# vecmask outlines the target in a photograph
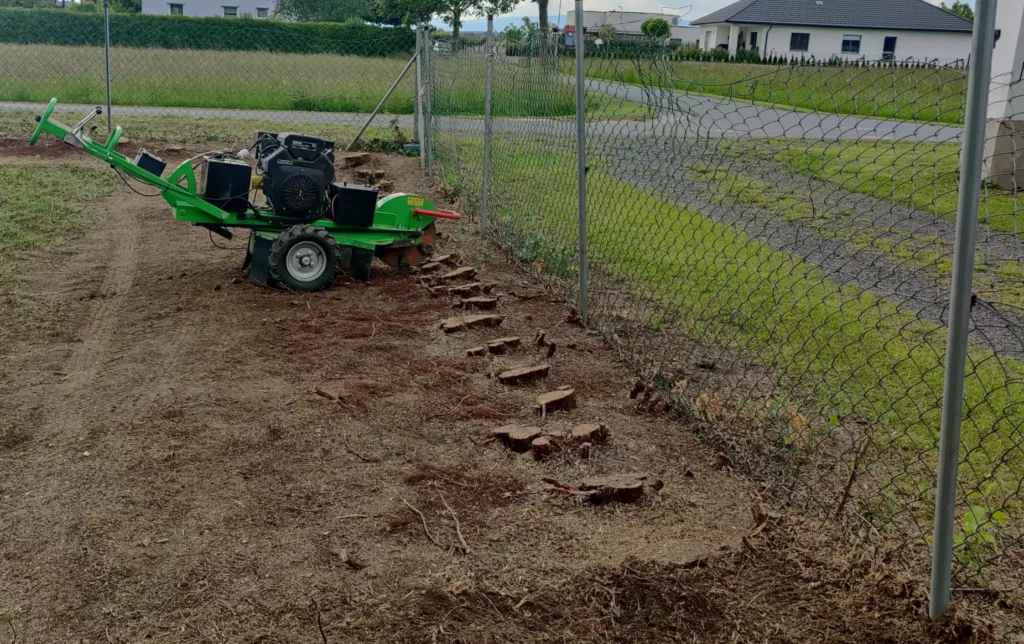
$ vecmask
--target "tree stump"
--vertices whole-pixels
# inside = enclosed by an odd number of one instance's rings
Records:
[[[537,399],[537,404],[535,407],[540,417],[544,418],[548,414],[557,411],[567,411],[576,408],[575,390],[571,388],[566,389],[560,389],[540,395]]]
[[[500,338],[487,342],[486,347],[491,354],[498,355],[504,354],[510,352],[511,350],[520,346],[521,342],[520,337],[513,337]]]
[[[503,384],[511,386],[538,379],[547,377],[551,366],[547,364],[528,367],[523,367],[507,370],[498,375],[499,381]]]
[[[369,162],[370,158],[369,153],[358,153],[346,155],[341,160],[342,167],[351,168],[357,167]]]
[[[445,254],[438,256],[431,256],[429,259],[430,262],[439,264],[443,264],[451,266],[457,266],[457,258],[452,254]]]
[[[463,285],[448,287],[446,292],[450,295],[463,296],[472,296],[480,294],[482,291],[482,284],[479,282],[472,282]]]
[[[542,429],[535,427],[522,426],[514,425],[508,425],[490,431],[490,435],[501,442],[508,448],[513,451],[518,453],[522,453],[530,450],[534,439],[542,435]]]
[[[607,436],[607,429],[605,425],[601,423],[592,423],[574,426],[570,432],[569,438],[571,442],[575,444],[586,443],[594,444],[603,442]]]
[[[472,357],[476,357],[483,356],[487,354],[487,348],[484,346],[478,346],[467,349],[467,356]]]
[[[452,333],[462,331],[470,328],[487,326],[492,327],[500,325],[504,321],[504,316],[496,315],[474,315],[476,316],[459,317],[449,318],[441,322],[440,327],[445,333]]]
[[[478,270],[474,267],[469,267],[467,266],[451,271],[440,276],[440,281],[452,281],[460,279],[472,279],[476,274]]]
[[[644,494],[644,477],[635,475],[608,475],[610,476],[591,477],[580,482],[579,490],[592,493],[590,498],[592,502],[599,503],[610,501],[616,501],[630,503],[638,501]]]
[[[487,310],[492,310],[496,308],[498,303],[498,299],[494,297],[482,296],[477,296],[458,300],[452,306],[452,308]]]
[[[579,450],[579,454],[580,458],[585,460],[590,458],[592,449],[592,444],[589,442],[585,442],[580,445]]]
[[[555,444],[551,436],[540,436],[533,439],[531,443],[531,450],[536,460],[543,460],[550,456],[554,448]]]
[[[443,266],[440,262],[429,261],[419,266],[421,273],[431,273],[440,270]]]

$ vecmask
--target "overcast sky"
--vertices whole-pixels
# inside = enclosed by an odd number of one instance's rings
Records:
[[[584,0],[585,9],[603,11],[614,10],[637,11],[680,15],[686,20],[693,20],[730,4],[732,0],[676,0],[677,4],[671,0],[667,1],[674,6],[665,5],[665,0]],[[552,16],[566,13],[574,8],[574,0],[561,0],[561,11],[559,11],[559,0],[549,0],[549,11]],[[511,14],[518,16],[536,16],[536,4],[528,0],[520,3]],[[933,4],[938,5],[940,0],[927,0]],[[966,0],[973,6],[975,0]]]

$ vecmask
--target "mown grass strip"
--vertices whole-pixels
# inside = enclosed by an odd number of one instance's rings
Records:
[[[588,60],[586,70],[587,77],[623,83],[724,97],[743,102],[756,102],[784,108],[830,113],[945,123],[963,123],[967,75],[964,70],[937,68],[779,66],[706,62],[614,59],[598,57]],[[574,62],[562,61],[562,68],[569,74],[574,73]]]

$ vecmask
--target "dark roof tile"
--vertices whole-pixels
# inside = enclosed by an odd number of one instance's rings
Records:
[[[740,0],[690,23],[696,25],[726,22],[847,28],[959,32],[972,32],[971,22],[922,0]]]

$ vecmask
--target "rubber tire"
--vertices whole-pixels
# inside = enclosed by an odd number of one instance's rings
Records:
[[[289,290],[312,292],[324,290],[332,284],[341,272],[341,248],[337,241],[323,228],[305,224],[291,227],[281,233],[273,243],[269,252],[268,269],[270,280],[276,285]],[[302,282],[294,279],[286,270],[286,259],[289,249],[295,244],[304,241],[314,242],[323,249],[327,263],[324,272],[315,280],[308,282]]]
[[[370,281],[371,265],[375,255],[374,251],[355,247],[345,247],[351,249],[351,258],[349,267],[347,270],[348,275],[354,279],[360,281]]]

